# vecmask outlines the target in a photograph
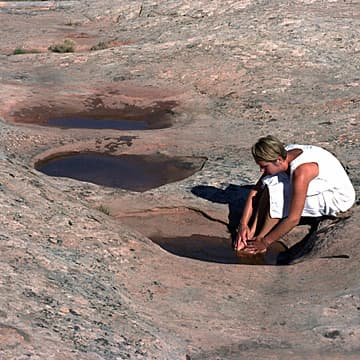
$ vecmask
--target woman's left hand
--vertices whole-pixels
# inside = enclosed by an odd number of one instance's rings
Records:
[[[256,237],[249,241],[247,243],[247,247],[243,250],[241,251],[251,254],[263,253],[266,252],[268,244],[267,245],[266,241],[264,237]]]

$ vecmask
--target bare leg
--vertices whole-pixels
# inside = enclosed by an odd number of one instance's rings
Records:
[[[250,228],[255,240],[254,243],[247,246],[244,251],[248,253],[254,253],[262,252],[266,251],[266,245],[262,241],[263,238],[278,224],[281,219],[275,218],[271,218],[270,215],[269,192],[266,186],[265,189],[260,193],[255,205],[256,211],[253,221]]]
[[[278,218],[271,218],[269,212],[267,212],[263,220],[264,220],[261,228],[259,232],[255,234],[256,236],[257,237],[262,238],[266,236],[279,222],[281,220]]]
[[[280,219],[270,217],[269,208],[269,192],[266,186],[263,191],[259,194],[259,196],[256,200],[256,204],[253,206],[257,209],[252,223],[250,227],[251,232],[254,236],[259,237],[264,237],[279,223]]]

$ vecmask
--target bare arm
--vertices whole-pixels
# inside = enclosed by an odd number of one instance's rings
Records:
[[[254,234],[251,233],[249,226],[249,222],[254,211],[254,205],[253,207],[255,197],[258,193],[261,187],[262,182],[261,181],[262,177],[258,181],[255,186],[250,192],[247,199],[239,225],[238,232],[235,244],[235,250],[241,250],[247,246],[247,242]]]
[[[268,245],[275,241],[279,240],[283,236],[295,227],[300,221],[306,198],[308,188],[310,181],[314,179],[318,174],[318,165],[315,163],[306,163],[301,165],[294,171],[292,181],[292,196],[290,204],[290,208],[288,217],[282,220],[270,233],[266,235],[263,241],[266,245]]]

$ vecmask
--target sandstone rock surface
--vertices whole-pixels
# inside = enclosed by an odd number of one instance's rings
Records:
[[[237,218],[249,187],[258,178],[258,171],[250,156],[249,147],[259,137],[271,133],[288,142],[317,144],[334,152],[346,166],[358,194],[359,190],[360,52],[360,5],[358,1],[317,0],[267,1],[250,0],[198,1],[63,0],[59,1],[0,1],[0,140],[1,256],[0,359],[7,359],[337,359],[358,359],[360,355],[359,228],[360,217],[358,196],[350,218],[322,224],[313,236],[312,251],[288,266],[269,266],[202,260],[169,252],[150,240],[154,236],[173,237],[230,238],[227,226]],[[34,169],[36,162],[53,154],[92,151],[120,154],[154,154],[206,158],[206,162],[200,171],[186,179],[140,193],[110,188],[66,178],[49,177]],[[151,130],[65,129],[43,126],[45,114],[78,113],[106,109],[121,111],[129,107],[140,109],[164,108],[172,120],[172,127]],[[54,53],[47,49],[66,40],[73,40],[74,52]]]

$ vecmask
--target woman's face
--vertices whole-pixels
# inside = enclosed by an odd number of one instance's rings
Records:
[[[281,163],[278,158],[278,160],[269,162],[265,161],[256,161],[260,168],[260,172],[261,172],[265,175],[274,175],[282,171],[284,171],[281,165]]]

